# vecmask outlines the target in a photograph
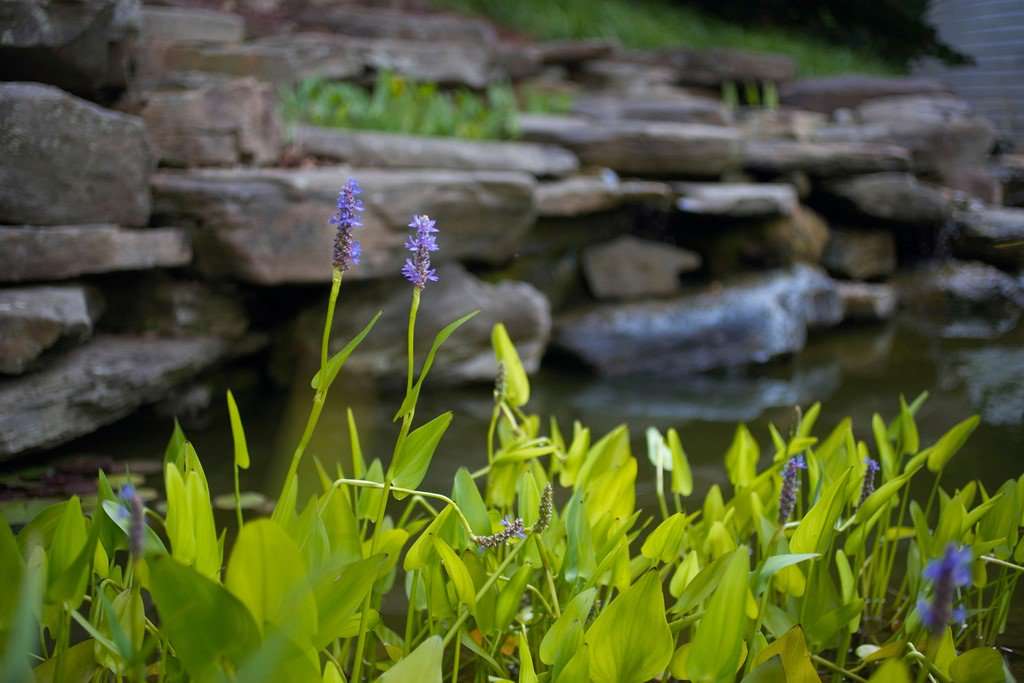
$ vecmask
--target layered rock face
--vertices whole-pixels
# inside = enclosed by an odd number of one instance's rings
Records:
[[[769,393],[804,401],[811,389],[836,385],[837,376],[811,372],[784,385],[702,373],[760,363],[799,352],[819,327],[908,324],[932,336],[997,338],[1020,319],[1024,234],[1024,161],[994,154],[993,128],[935,81],[854,77],[797,80],[794,61],[784,56],[729,50],[629,50],[607,40],[524,43],[475,18],[348,5],[316,6],[265,0],[241,0],[236,13],[180,6],[141,6],[134,0],[12,0],[0,9],[0,459],[57,447],[152,404],[185,411],[189,401],[167,401],[187,383],[210,401],[212,377],[235,359],[265,348],[288,369],[318,364],[323,303],[316,296],[329,281],[338,190],[351,176],[363,186],[362,262],[346,274],[342,308],[334,320],[334,346],[349,340],[380,309],[385,315],[345,368],[347,374],[402,377],[409,285],[399,278],[411,216],[425,212],[437,221],[439,279],[423,297],[415,343],[424,349],[438,330],[463,312],[481,311],[445,344],[430,378],[441,385],[492,381],[497,369],[490,347],[490,328],[504,321],[530,373],[539,368],[550,348],[575,357],[599,375],[684,374],[697,396],[678,409],[703,416],[719,413],[703,393],[749,394],[755,415]],[[452,93],[503,84],[567,96],[565,112],[518,115],[516,140],[484,141],[285,124],[280,112],[279,90],[313,77],[367,85],[384,71]],[[758,83],[781,96],[781,106],[736,106],[721,95],[738,83]]]

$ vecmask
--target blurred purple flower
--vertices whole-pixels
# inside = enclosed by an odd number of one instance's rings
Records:
[[[879,463],[870,457],[866,457],[864,461],[866,469],[863,481],[859,504],[863,504],[868,497],[876,490],[876,475],[880,468]]]
[[[959,549],[951,542],[946,548],[943,556],[928,563],[923,573],[923,577],[932,583],[933,591],[931,602],[921,598],[916,605],[926,630],[933,634],[940,634],[946,626],[952,623],[962,623],[965,619],[965,610],[961,607],[953,607],[956,589],[971,584],[971,574],[972,553],[970,548]]]
[[[332,262],[334,268],[343,272],[358,264],[361,256],[361,245],[354,239],[353,230],[362,226],[358,216],[364,209],[363,202],[357,198],[362,191],[355,179],[350,178],[341,189],[337,202],[337,209],[328,222],[337,228],[335,238]]]
[[[806,469],[806,462],[804,456],[798,455],[789,459],[783,469],[782,477],[783,481],[779,502],[779,525],[784,524],[794,510],[800,486],[800,470]]]
[[[404,247],[414,254],[411,258],[407,258],[401,270],[403,276],[418,289],[422,290],[428,281],[437,281],[438,277],[435,269],[431,267],[430,253],[438,250],[435,222],[426,215],[416,215],[408,226],[413,229],[413,234],[408,237]]]

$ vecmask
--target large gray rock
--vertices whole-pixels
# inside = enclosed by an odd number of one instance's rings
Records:
[[[888,320],[894,315],[898,302],[897,290],[889,284],[878,284],[859,282],[840,282],[836,283],[844,305],[846,321],[861,322],[870,322]]]
[[[957,221],[960,227],[960,231],[954,243],[955,254],[968,258],[974,258],[1008,268],[1024,268],[1024,208],[995,208],[973,207],[957,213]]]
[[[311,6],[299,15],[298,22],[304,28],[312,30],[327,30],[333,33],[360,38],[380,39],[384,38],[411,41],[427,41],[439,44],[462,42],[490,45],[497,43],[498,36],[493,26],[484,20],[454,15],[413,12],[377,7],[361,7],[346,5]]]
[[[603,177],[593,176],[580,176],[537,185],[536,197],[538,215],[544,217],[570,217],[607,211],[629,204],[650,204],[663,207],[668,205],[672,193],[668,184],[655,181],[631,180],[622,181],[613,174],[607,174]]]
[[[0,289],[0,374],[19,374],[29,369],[43,352],[62,339],[81,341],[92,335],[94,323],[102,308],[102,302],[94,292],[80,286],[42,286],[20,288]]]
[[[815,133],[816,139],[827,142],[861,142],[899,145],[908,148],[912,153],[914,169],[922,172],[941,173],[960,168],[980,166],[989,156],[995,137],[995,129],[989,121],[972,113],[969,106],[961,100],[948,96],[905,96],[870,100],[858,109],[860,124],[842,125],[820,128]]]
[[[791,185],[783,184],[728,183],[679,183],[672,187],[681,194],[677,204],[680,211],[696,215],[732,218],[747,218],[786,215],[793,213],[798,203],[796,191]]]
[[[933,226],[938,229],[952,217],[952,204],[949,198],[939,189],[916,179],[913,175],[900,173],[876,173],[835,182],[827,186],[827,191],[845,202],[865,216],[901,224]]]
[[[721,126],[731,125],[733,121],[730,111],[718,100],[712,98],[680,95],[621,97],[606,95],[591,95],[574,99],[571,113],[600,120],[623,120],[654,121],[676,123],[694,123]]]
[[[0,223],[21,223],[39,225],[56,225],[73,223],[106,222],[128,225],[145,225],[150,214],[148,178],[152,163],[143,123],[139,118],[103,109],[51,86],[28,83],[0,83]]]
[[[441,348],[429,377],[430,384],[454,384],[479,381],[493,381],[498,373],[491,341],[491,331],[496,322],[504,323],[528,372],[537,371],[550,334],[551,319],[548,301],[532,286],[519,282],[506,281],[496,284],[483,283],[455,263],[439,268],[439,281],[430,283],[422,298],[417,318],[415,343],[419,358],[429,348],[435,334],[454,319],[475,309],[481,312],[458,329]],[[366,340],[348,360],[344,373],[403,381],[406,373],[407,353],[406,333],[411,286],[402,279],[358,284],[347,294],[344,315],[335,315],[332,339],[332,352],[340,349],[381,309],[384,314]],[[318,361],[320,350],[319,342],[323,325],[323,306],[315,306],[299,316],[295,341],[299,356]]]
[[[894,282],[898,287],[900,300],[907,321],[925,333],[950,338],[995,338],[1013,329],[1017,324],[1024,309],[1024,287],[1012,277],[994,267],[975,262],[949,262],[927,265],[899,276]]]
[[[574,154],[560,147],[519,142],[482,141],[385,133],[355,131],[299,125],[294,132],[294,141],[302,153],[324,159],[359,166],[385,168],[429,168],[471,171],[480,170],[525,172],[540,177],[560,177],[578,171],[579,163]]]
[[[895,240],[891,232],[882,230],[861,230],[845,228],[832,229],[823,257],[822,263],[830,272],[839,276],[859,280],[868,280],[888,276],[894,272],[897,265]]]
[[[897,78],[855,75],[838,76],[804,79],[788,84],[781,89],[780,96],[783,104],[805,109],[827,113],[843,108],[854,108],[869,100],[884,97],[906,95],[930,95],[948,93],[948,88],[938,81],[918,78]]]
[[[540,115],[525,115],[520,117],[520,130],[524,139],[564,146],[575,152],[583,163],[606,167],[625,173],[696,176],[702,177],[715,176],[739,166],[742,146],[739,134],[735,129],[720,126],[632,121],[613,121],[596,123],[579,117]]]
[[[241,339],[248,330],[249,322],[240,294],[227,286],[218,287],[201,281],[172,279],[161,275],[148,275],[140,278],[115,282],[103,289],[108,305],[108,313],[104,316],[103,325],[105,330],[121,333],[153,335],[164,337],[181,337],[212,336],[234,339]]]
[[[166,339],[108,336],[102,335],[60,357],[42,371],[0,383],[0,458],[58,445],[122,418],[141,406],[160,399],[176,384],[188,379],[212,364],[226,353],[227,342],[212,338]]]
[[[564,315],[556,321],[555,343],[578,356],[604,374],[619,374],[631,372],[688,373],[723,367],[765,362],[781,354],[792,353],[803,348],[809,327],[837,324],[843,317],[842,303],[835,284],[818,270],[807,266],[797,266],[792,269],[744,279],[715,288],[665,301],[603,305]]]
[[[624,236],[612,241],[587,248],[583,253],[583,268],[590,290],[596,298],[604,300],[623,300],[670,296],[681,292],[680,275],[699,269],[701,262],[700,256],[687,250],[663,243],[640,239],[630,236]]]
[[[165,267],[185,266],[191,262],[192,252],[190,241],[182,230],[174,228],[162,228],[127,230],[111,225],[92,225],[40,227],[0,225],[0,282],[17,282],[67,279],[86,274]]]
[[[45,82],[90,98],[105,98],[126,86],[133,70],[132,50],[138,36],[141,21],[139,0],[6,0],[0,7],[0,80]],[[0,94],[1,101],[10,95]]]
[[[334,228],[326,222],[335,210],[337,193],[348,177],[356,177],[364,189],[363,228],[356,234],[363,247],[363,261],[348,273],[349,279],[388,276],[398,272],[407,255],[404,245],[411,215],[425,213],[438,221],[440,250],[435,256],[438,261],[461,258],[499,264],[513,255],[534,217],[534,179],[527,174],[508,172],[467,172],[432,170],[388,171],[337,167],[292,170],[270,169],[207,170],[157,173],[153,179],[156,218],[176,223],[184,221],[198,226],[194,239],[199,265],[206,273],[231,275],[251,283],[270,284],[330,281]]]
[[[250,78],[234,79],[201,79],[194,87],[164,89],[149,93],[141,113],[153,145],[155,156],[162,164],[172,166],[226,166],[244,164],[265,165],[273,163],[279,156],[282,140],[282,123],[278,113],[279,101],[271,85]]]
[[[714,277],[725,277],[738,271],[753,268],[777,268],[796,263],[818,264],[829,238],[829,227],[820,215],[807,207],[796,206],[790,214],[759,220],[713,226],[709,235],[706,230],[693,235],[685,228],[681,235],[685,244],[705,255],[707,270]]]
[[[909,168],[911,159],[909,151],[902,147],[884,144],[837,142],[815,142],[792,140],[747,140],[743,146],[743,164],[745,168],[758,172],[776,174],[803,172],[813,176],[843,176],[876,172],[905,170]]]

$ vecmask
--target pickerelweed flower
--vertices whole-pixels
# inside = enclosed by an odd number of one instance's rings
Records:
[[[430,252],[438,250],[435,222],[426,215],[416,215],[408,226],[413,229],[413,234],[406,239],[405,247],[414,254],[412,258],[407,258],[401,270],[402,275],[418,289],[422,290],[428,281],[437,281],[438,277],[435,269],[431,267]]]
[[[783,469],[782,477],[783,481],[779,502],[779,525],[784,524],[794,510],[800,486],[800,470],[806,469],[806,462],[804,456],[798,455],[789,459]]]
[[[863,504],[866,500],[876,490],[876,477],[880,467],[879,462],[867,456],[864,460],[866,469],[863,481],[859,504]]]
[[[524,539],[526,535],[524,522],[520,517],[510,521],[508,518],[502,520],[503,529],[497,533],[486,536],[474,536],[472,540],[482,549],[489,549],[497,547],[506,543],[513,538]]]
[[[538,534],[543,533],[549,526],[553,516],[553,488],[550,483],[545,486],[543,491],[540,504],[538,520],[534,526],[533,531]]]
[[[970,584],[972,555],[971,549],[966,547],[961,549],[951,542],[946,548],[943,556],[928,563],[923,573],[924,578],[932,583],[933,591],[931,602],[923,598],[918,601],[917,610],[926,629],[933,635],[940,634],[950,623],[963,623],[966,615],[962,606],[953,607],[956,589]]]
[[[337,228],[335,236],[332,264],[338,270],[344,272],[360,262],[361,247],[358,241],[353,237],[353,230],[362,226],[358,214],[364,210],[364,206],[358,196],[362,191],[359,185],[355,179],[350,178],[341,189],[337,202],[337,210],[328,221]]]
[[[145,523],[144,518],[144,508],[141,500],[134,486],[129,482],[121,488],[118,495],[127,507],[126,513],[130,519],[129,530],[129,550],[132,557],[138,559],[143,556]]]

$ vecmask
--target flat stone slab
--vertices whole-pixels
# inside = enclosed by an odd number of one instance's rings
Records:
[[[901,224],[934,226],[937,230],[952,217],[952,202],[942,191],[933,186],[920,181],[912,175],[903,173],[878,173],[860,176],[826,185],[827,192],[841,199],[865,216]]]
[[[679,275],[699,269],[702,260],[698,254],[669,244],[624,236],[609,242],[584,249],[582,261],[584,274],[591,291],[596,298],[603,300],[623,300],[670,296],[681,292]]]
[[[601,373],[609,375],[642,372],[685,374],[732,366],[764,362],[781,354],[792,353],[803,348],[809,327],[837,324],[843,317],[842,303],[834,282],[814,267],[800,265],[791,269],[742,279],[721,286],[663,301],[600,305],[559,317],[556,321],[555,344],[579,357]]]
[[[211,338],[166,339],[102,335],[60,357],[43,370],[26,376],[0,382],[0,458],[58,445],[125,417],[140,406],[160,399],[176,384],[193,376],[219,359],[226,352],[227,342]]]
[[[747,183],[677,183],[672,186],[680,195],[676,206],[683,212],[697,215],[739,218],[766,217],[792,214],[799,203],[796,190],[789,184]]]
[[[67,279],[87,274],[188,265],[192,259],[192,248],[187,233],[177,228],[124,229],[113,225],[78,225],[41,227],[0,225],[0,282],[17,282]]]
[[[833,228],[823,255],[822,263],[831,272],[840,276],[858,280],[868,280],[888,276],[896,270],[897,264],[896,246],[894,236],[890,231],[874,229],[864,230],[845,228]]]
[[[605,95],[592,95],[575,98],[572,107],[572,114],[603,120],[628,120],[679,123],[694,123],[721,126],[727,126],[733,124],[733,117],[727,108],[718,100],[709,98],[692,96],[642,96],[620,97]]]
[[[408,253],[403,245],[409,234],[408,224],[413,214],[426,213],[438,222],[440,251],[434,256],[437,262],[462,258],[497,264],[511,257],[534,220],[534,178],[526,173],[478,171],[355,169],[337,166],[308,169],[239,169],[157,173],[153,179],[156,215],[163,221],[196,225],[195,247],[200,268],[208,273],[230,275],[254,284],[326,282],[331,278],[331,255],[335,229],[327,221],[335,211],[338,191],[350,176],[361,183],[366,210],[361,218],[365,227],[356,234],[362,245],[362,262],[347,274],[350,279],[390,276],[398,272]]]
[[[911,156],[907,149],[895,145],[858,142],[815,142],[792,140],[747,140],[743,147],[743,166],[751,171],[779,174],[801,171],[813,176],[842,176],[876,172],[905,170],[910,168]]]
[[[148,93],[140,114],[145,123],[156,156],[163,165],[191,167],[202,166],[228,166],[240,164],[269,165],[278,159],[282,143],[282,122],[278,113],[278,95],[270,85],[251,78],[225,79],[203,78],[193,87],[167,88]]]
[[[58,225],[72,223],[110,222],[125,225],[145,225],[150,214],[148,180],[152,160],[142,119],[102,108],[50,86],[33,83],[0,83],[0,223],[19,223],[39,225]]]
[[[294,142],[304,154],[355,166],[385,168],[429,168],[471,171],[515,171],[528,173],[540,177],[560,177],[577,172],[580,163],[572,152],[558,146],[519,142],[481,141],[384,133],[364,132],[309,126],[298,126],[294,132]]]
[[[716,176],[740,165],[742,148],[739,131],[730,127],[658,122],[624,121],[596,122],[579,117],[540,115],[522,115],[520,119],[520,130],[524,139],[564,146],[575,152],[584,164],[606,167],[622,173],[691,176],[699,177]]]
[[[956,219],[961,230],[954,242],[954,249],[957,254],[969,258],[974,258],[1008,268],[1024,268],[1024,208],[973,207],[965,211],[957,212]]]
[[[666,206],[673,194],[668,184],[655,181],[631,180],[619,180],[613,173],[604,177],[592,176],[578,176],[554,182],[538,184],[536,194],[538,216],[547,217],[571,217],[611,210],[625,205],[649,203]]]
[[[102,309],[102,302],[96,292],[81,286],[40,286],[0,289],[0,374],[19,374],[29,369],[42,353],[62,339],[81,341],[92,335],[94,323]]]
[[[831,113],[840,108],[854,108],[869,100],[888,96],[948,93],[948,89],[940,81],[921,78],[899,78],[853,75],[843,75],[830,77],[801,79],[787,85],[780,90],[780,99],[783,104],[825,113]]]
[[[454,262],[439,267],[439,280],[429,284],[421,301],[416,328],[416,349],[428,349],[436,332],[457,317],[476,309],[481,311],[450,337],[441,349],[429,378],[431,384],[451,385],[472,382],[493,382],[497,375],[497,364],[491,344],[491,331],[496,322],[504,323],[527,371],[531,373],[538,369],[550,335],[551,327],[550,307],[545,297],[530,284],[507,280],[494,284],[483,282]],[[376,380],[403,382],[407,359],[406,328],[410,289],[406,280],[393,279],[355,284],[348,294],[343,315],[335,315],[332,352],[341,349],[380,309],[385,312],[367,340],[345,365],[344,373],[371,376]],[[319,361],[319,342],[323,325],[323,305],[312,307],[299,316],[296,326],[295,347],[298,355],[316,365]]]
[[[141,13],[142,38],[147,41],[168,42],[238,43],[244,39],[245,23],[243,17],[233,13],[197,8],[166,6],[142,5]]]
[[[892,318],[896,311],[898,303],[898,293],[895,287],[888,284],[877,283],[849,282],[840,281],[837,285],[839,293],[844,305],[846,321],[859,322],[883,321]]]
[[[496,43],[498,36],[493,26],[486,21],[457,15],[406,11],[376,7],[342,6],[312,6],[298,16],[299,25],[310,30],[328,30],[333,33],[362,38],[382,38],[412,41],[426,41],[441,44],[452,42],[465,42],[489,45]]]

